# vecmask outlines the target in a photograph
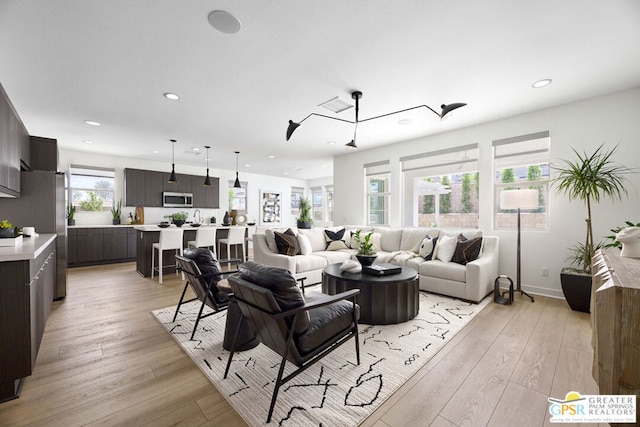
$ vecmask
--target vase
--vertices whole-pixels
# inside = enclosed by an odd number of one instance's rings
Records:
[[[356,254],[355,256],[363,267],[366,266],[370,266],[373,264],[377,257],[377,255],[366,255]]]
[[[230,225],[230,218],[229,213],[230,212],[226,211],[224,216],[223,219],[223,225]]]

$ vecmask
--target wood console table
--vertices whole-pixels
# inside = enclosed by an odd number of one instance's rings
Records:
[[[607,395],[615,394],[626,395],[635,394],[640,403],[640,259],[620,257],[620,250],[616,248],[609,248],[597,252],[593,260],[592,270],[593,274],[592,299],[592,319],[594,355],[593,376],[599,386],[599,393]]]

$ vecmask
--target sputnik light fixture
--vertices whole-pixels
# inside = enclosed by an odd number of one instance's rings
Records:
[[[208,187],[211,186],[211,180],[209,174],[209,152],[210,146],[205,146],[206,150],[206,156],[207,154],[206,161],[206,167],[207,165],[206,172],[206,176],[203,185],[204,186]]]
[[[174,139],[171,139],[172,145],[172,169],[171,174],[168,181],[170,183],[177,183],[177,179],[175,171],[175,143],[178,142]]]
[[[352,99],[354,99],[356,103],[356,118],[355,122],[339,118],[316,113],[311,113],[299,122],[294,122],[289,119],[289,125],[286,134],[286,140],[289,141],[289,140],[296,129],[307,119],[312,116],[318,116],[334,120],[342,121],[348,123],[355,124],[357,129],[358,123],[376,119],[392,115],[401,113],[420,108],[426,108],[438,116],[442,119],[454,110],[467,105],[466,103],[441,104],[441,112],[439,113],[427,105],[421,105],[393,112],[361,120],[358,119],[359,105],[359,101],[362,96],[362,92],[358,91],[351,92]],[[348,147],[353,148],[357,148],[355,130],[354,131],[354,139],[345,145]]]
[[[241,188],[241,184],[239,180],[238,173],[238,159],[239,151],[235,151],[236,157],[236,176],[235,181],[233,187],[236,188]]]

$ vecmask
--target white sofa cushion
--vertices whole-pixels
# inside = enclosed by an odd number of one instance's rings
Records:
[[[437,259],[446,263],[450,262],[454,255],[457,243],[457,238],[454,236],[444,235],[439,237],[435,251],[436,259]]]
[[[302,273],[315,270],[322,269],[328,265],[327,259],[321,256],[317,256],[314,254],[307,255],[296,255],[295,257],[296,273]]]
[[[315,228],[311,229],[299,229],[298,232],[308,237],[311,245],[312,252],[324,251],[326,246],[325,236],[323,228]]]
[[[297,236],[297,238],[300,250],[300,254],[303,255],[307,255],[312,253],[313,251],[312,246],[310,240],[307,235],[303,234],[299,232]]]
[[[402,230],[402,235],[399,249],[403,251],[407,251],[418,252],[421,244],[424,238],[429,235],[429,231],[433,231],[433,229],[423,228],[408,228]]]
[[[375,227],[374,232],[380,233],[381,237],[380,242],[382,251],[391,252],[400,250],[400,245],[402,237],[403,229],[395,229],[379,227]]]
[[[423,275],[461,282],[466,282],[466,266],[455,263],[447,262],[446,263],[441,261],[436,260],[434,261],[426,261],[419,265],[419,271],[422,276]]]
[[[341,250],[331,251],[331,250],[316,252],[313,253],[313,256],[323,257],[326,261],[327,265],[329,264],[340,263],[348,259],[351,259],[351,255],[356,253],[357,251],[349,249]]]

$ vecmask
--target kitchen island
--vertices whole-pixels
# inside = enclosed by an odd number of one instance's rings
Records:
[[[25,377],[31,375],[54,296],[56,281],[56,234],[41,234],[36,237],[23,238],[23,243],[16,246],[0,247],[0,323],[0,402],[18,397]]]
[[[144,277],[150,277],[152,270],[151,262],[152,258],[153,243],[159,243],[160,230],[163,229],[156,225],[137,225],[132,227],[136,230],[136,269],[139,274]],[[234,228],[241,227],[245,229],[245,244],[244,253],[247,254],[247,244],[246,239],[248,231],[248,227],[244,226],[229,226],[203,225],[201,227],[216,227],[216,246],[215,251],[218,259],[222,260],[230,258],[240,258],[242,253],[238,248],[232,247],[230,257],[226,252],[226,246],[223,246],[221,254],[218,254],[218,246],[217,242],[222,238],[227,238],[229,228]],[[199,227],[194,227],[186,224],[182,227],[184,231],[183,240],[183,247],[187,247],[187,242],[195,240],[196,232]],[[163,266],[175,265],[174,253],[166,250],[163,254]],[[170,267],[163,270],[167,273],[176,271]]]

